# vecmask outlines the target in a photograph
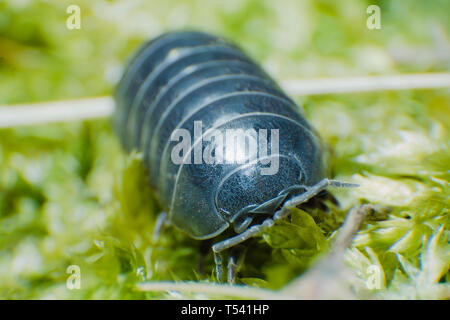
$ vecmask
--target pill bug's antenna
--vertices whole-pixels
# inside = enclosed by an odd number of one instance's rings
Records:
[[[450,73],[427,73],[423,74],[412,74],[380,76],[331,78],[319,79],[287,80],[281,82],[281,85],[289,95],[308,95],[335,94],[355,92],[364,92],[390,90],[425,89],[442,88],[450,87]],[[31,125],[48,124],[48,123],[105,118],[111,116],[114,111],[114,101],[112,97],[103,97],[41,103],[18,105],[12,105],[0,106],[0,128],[4,128]]]

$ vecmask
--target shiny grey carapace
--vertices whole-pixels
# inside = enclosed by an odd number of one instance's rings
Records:
[[[148,169],[149,180],[167,213],[168,221],[195,239],[210,239],[229,229],[235,230],[235,240],[212,247],[216,253],[254,235],[261,224],[266,218],[270,220],[287,202],[299,199],[304,202],[328,186],[331,181],[326,179],[326,169],[322,147],[318,135],[304,117],[302,109],[293,102],[268,75],[239,48],[225,39],[200,32],[184,31],[164,34],[144,45],[131,60],[117,88],[115,126],[125,149],[129,151],[136,149],[144,154],[144,166]],[[242,130],[246,132],[265,133],[266,158],[248,159],[244,162],[193,161],[196,152],[206,153],[216,147],[217,142],[209,136],[212,131],[226,134],[227,130]],[[173,162],[173,149],[181,142],[174,138],[174,132],[188,132],[191,140],[190,148],[182,154],[186,161],[179,163]],[[263,173],[269,162],[267,157],[276,157],[279,169],[270,175]],[[200,140],[195,128],[200,122],[202,126]],[[277,132],[279,141],[274,141],[271,132]],[[243,150],[247,146],[237,146],[235,153]]]

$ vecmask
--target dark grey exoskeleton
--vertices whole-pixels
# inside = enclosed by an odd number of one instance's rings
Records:
[[[164,34],[144,45],[131,60],[117,88],[116,99],[115,127],[127,152],[135,149],[143,153],[150,182],[166,211],[169,222],[195,239],[209,239],[215,237],[231,227],[236,235],[213,245],[218,280],[222,277],[222,261],[220,252],[259,234],[277,220],[289,215],[289,208],[304,203],[329,186],[351,186],[327,179],[327,169],[319,136],[304,117],[302,111],[279,87],[272,79],[239,48],[225,39],[200,32],[184,31]],[[229,280],[233,282],[234,274],[229,271]]]

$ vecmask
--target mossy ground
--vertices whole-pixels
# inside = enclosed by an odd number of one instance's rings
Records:
[[[74,1],[7,1],[0,3],[0,104],[7,104],[83,97],[110,94],[126,59],[141,42],[166,30],[187,27],[211,31],[225,35],[237,42],[277,79],[416,72],[449,71],[449,61],[439,56],[439,46],[448,45],[449,5],[446,1],[421,2],[379,1],[382,14],[382,30],[370,31],[365,25],[367,1],[206,1],[78,1],[82,11],[82,30],[69,30],[65,28],[66,7]],[[133,290],[135,284],[147,280],[214,281],[212,256],[206,256],[203,275],[196,273],[200,244],[172,228],[165,230],[157,243],[152,240],[152,232],[159,207],[150,190],[138,154],[124,155],[108,120],[101,120],[0,130],[0,298],[112,299],[181,297],[174,293],[144,293]],[[340,209],[330,205],[331,213],[320,210],[297,211],[290,222],[281,222],[263,237],[251,241],[239,282],[253,286],[278,289],[305,271],[317,255],[327,249],[348,208],[361,203],[369,203],[393,208],[389,214],[367,220],[345,257],[362,284],[371,277],[371,265],[382,271],[380,286],[371,292],[379,298],[449,298],[450,255],[449,236],[449,140],[450,110],[448,89],[439,89],[295,97],[299,104],[304,106],[307,116],[329,146],[332,175],[337,179],[359,183],[360,189],[332,190],[341,203]],[[81,290],[67,290],[68,265],[80,265],[82,284]]]

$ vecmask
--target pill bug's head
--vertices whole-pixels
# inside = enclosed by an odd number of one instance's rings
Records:
[[[302,193],[306,191],[306,187],[314,184],[319,177],[315,176],[308,176],[308,173],[297,158],[291,155],[276,155],[253,161],[237,168],[224,177],[217,190],[215,198],[215,202],[217,209],[233,226],[236,232],[241,232],[247,228],[255,219],[264,218],[271,216],[279,209],[284,202],[293,196]]]

